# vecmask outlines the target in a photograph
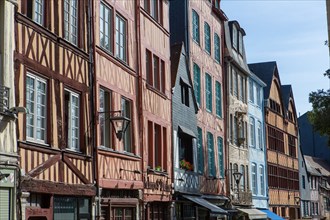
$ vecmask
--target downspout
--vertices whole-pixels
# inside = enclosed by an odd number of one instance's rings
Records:
[[[95,213],[95,219],[98,219],[99,215],[99,207],[100,209],[99,200],[100,202],[99,195],[99,190],[97,174],[97,154],[96,141],[95,137],[96,137],[95,127],[96,123],[95,110],[95,99],[94,101],[95,89],[94,77],[95,69],[94,60],[95,54],[94,47],[95,49],[93,22],[94,12],[93,8],[94,4],[93,0],[88,0],[88,36],[89,58],[89,73],[90,105],[90,119],[91,121],[89,125],[90,129],[91,137],[91,144],[92,150],[91,152],[93,160],[93,174],[92,172],[93,183],[96,187],[96,199],[97,201]]]
[[[136,66],[137,77],[136,79],[137,91],[136,96],[137,106],[136,104],[138,114],[139,130],[138,135],[139,133],[139,140],[140,154],[142,159],[140,165],[142,169],[142,182],[145,174],[144,170],[144,141],[143,134],[144,136],[143,105],[142,107],[143,99],[142,97],[143,89],[142,64],[141,59],[141,39],[140,18],[141,13],[140,10],[140,0],[135,0],[136,6],[135,20],[136,30],[136,41],[137,45],[136,52],[136,61],[137,59]],[[139,198],[141,203],[141,199],[142,200],[142,204],[140,204],[141,213],[140,216],[141,219],[145,219],[144,210],[143,195],[144,197],[143,192],[141,194],[142,198]]]

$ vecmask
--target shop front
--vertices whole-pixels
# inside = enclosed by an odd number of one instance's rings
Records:
[[[1,219],[15,219],[16,196],[15,186],[16,180],[15,170],[14,169],[2,168],[0,166],[0,215]]]

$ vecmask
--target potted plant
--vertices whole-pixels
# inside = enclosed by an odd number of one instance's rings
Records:
[[[190,171],[193,171],[194,168],[193,164],[192,164],[188,161],[187,161],[184,159],[183,158],[180,162],[180,168],[183,169]]]
[[[162,171],[161,166],[157,166],[156,165],[155,170],[161,172]]]

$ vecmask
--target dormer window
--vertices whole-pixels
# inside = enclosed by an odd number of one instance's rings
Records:
[[[233,26],[232,31],[233,31],[232,38],[232,44],[234,49],[237,50],[237,33],[238,35],[236,26]]]
[[[242,32],[239,32],[239,40],[238,38],[239,44],[239,54],[243,55],[243,37]]]

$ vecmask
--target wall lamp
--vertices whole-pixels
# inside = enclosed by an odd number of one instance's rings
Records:
[[[100,114],[109,114],[109,119],[115,131],[116,136],[120,142],[124,134],[127,129],[130,122],[130,119],[122,115],[123,111],[121,110],[117,110],[119,111],[115,111],[97,112]]]
[[[122,171],[132,172],[136,174],[141,174],[141,171],[137,170],[129,170],[121,168],[120,169],[119,171],[121,172]]]

